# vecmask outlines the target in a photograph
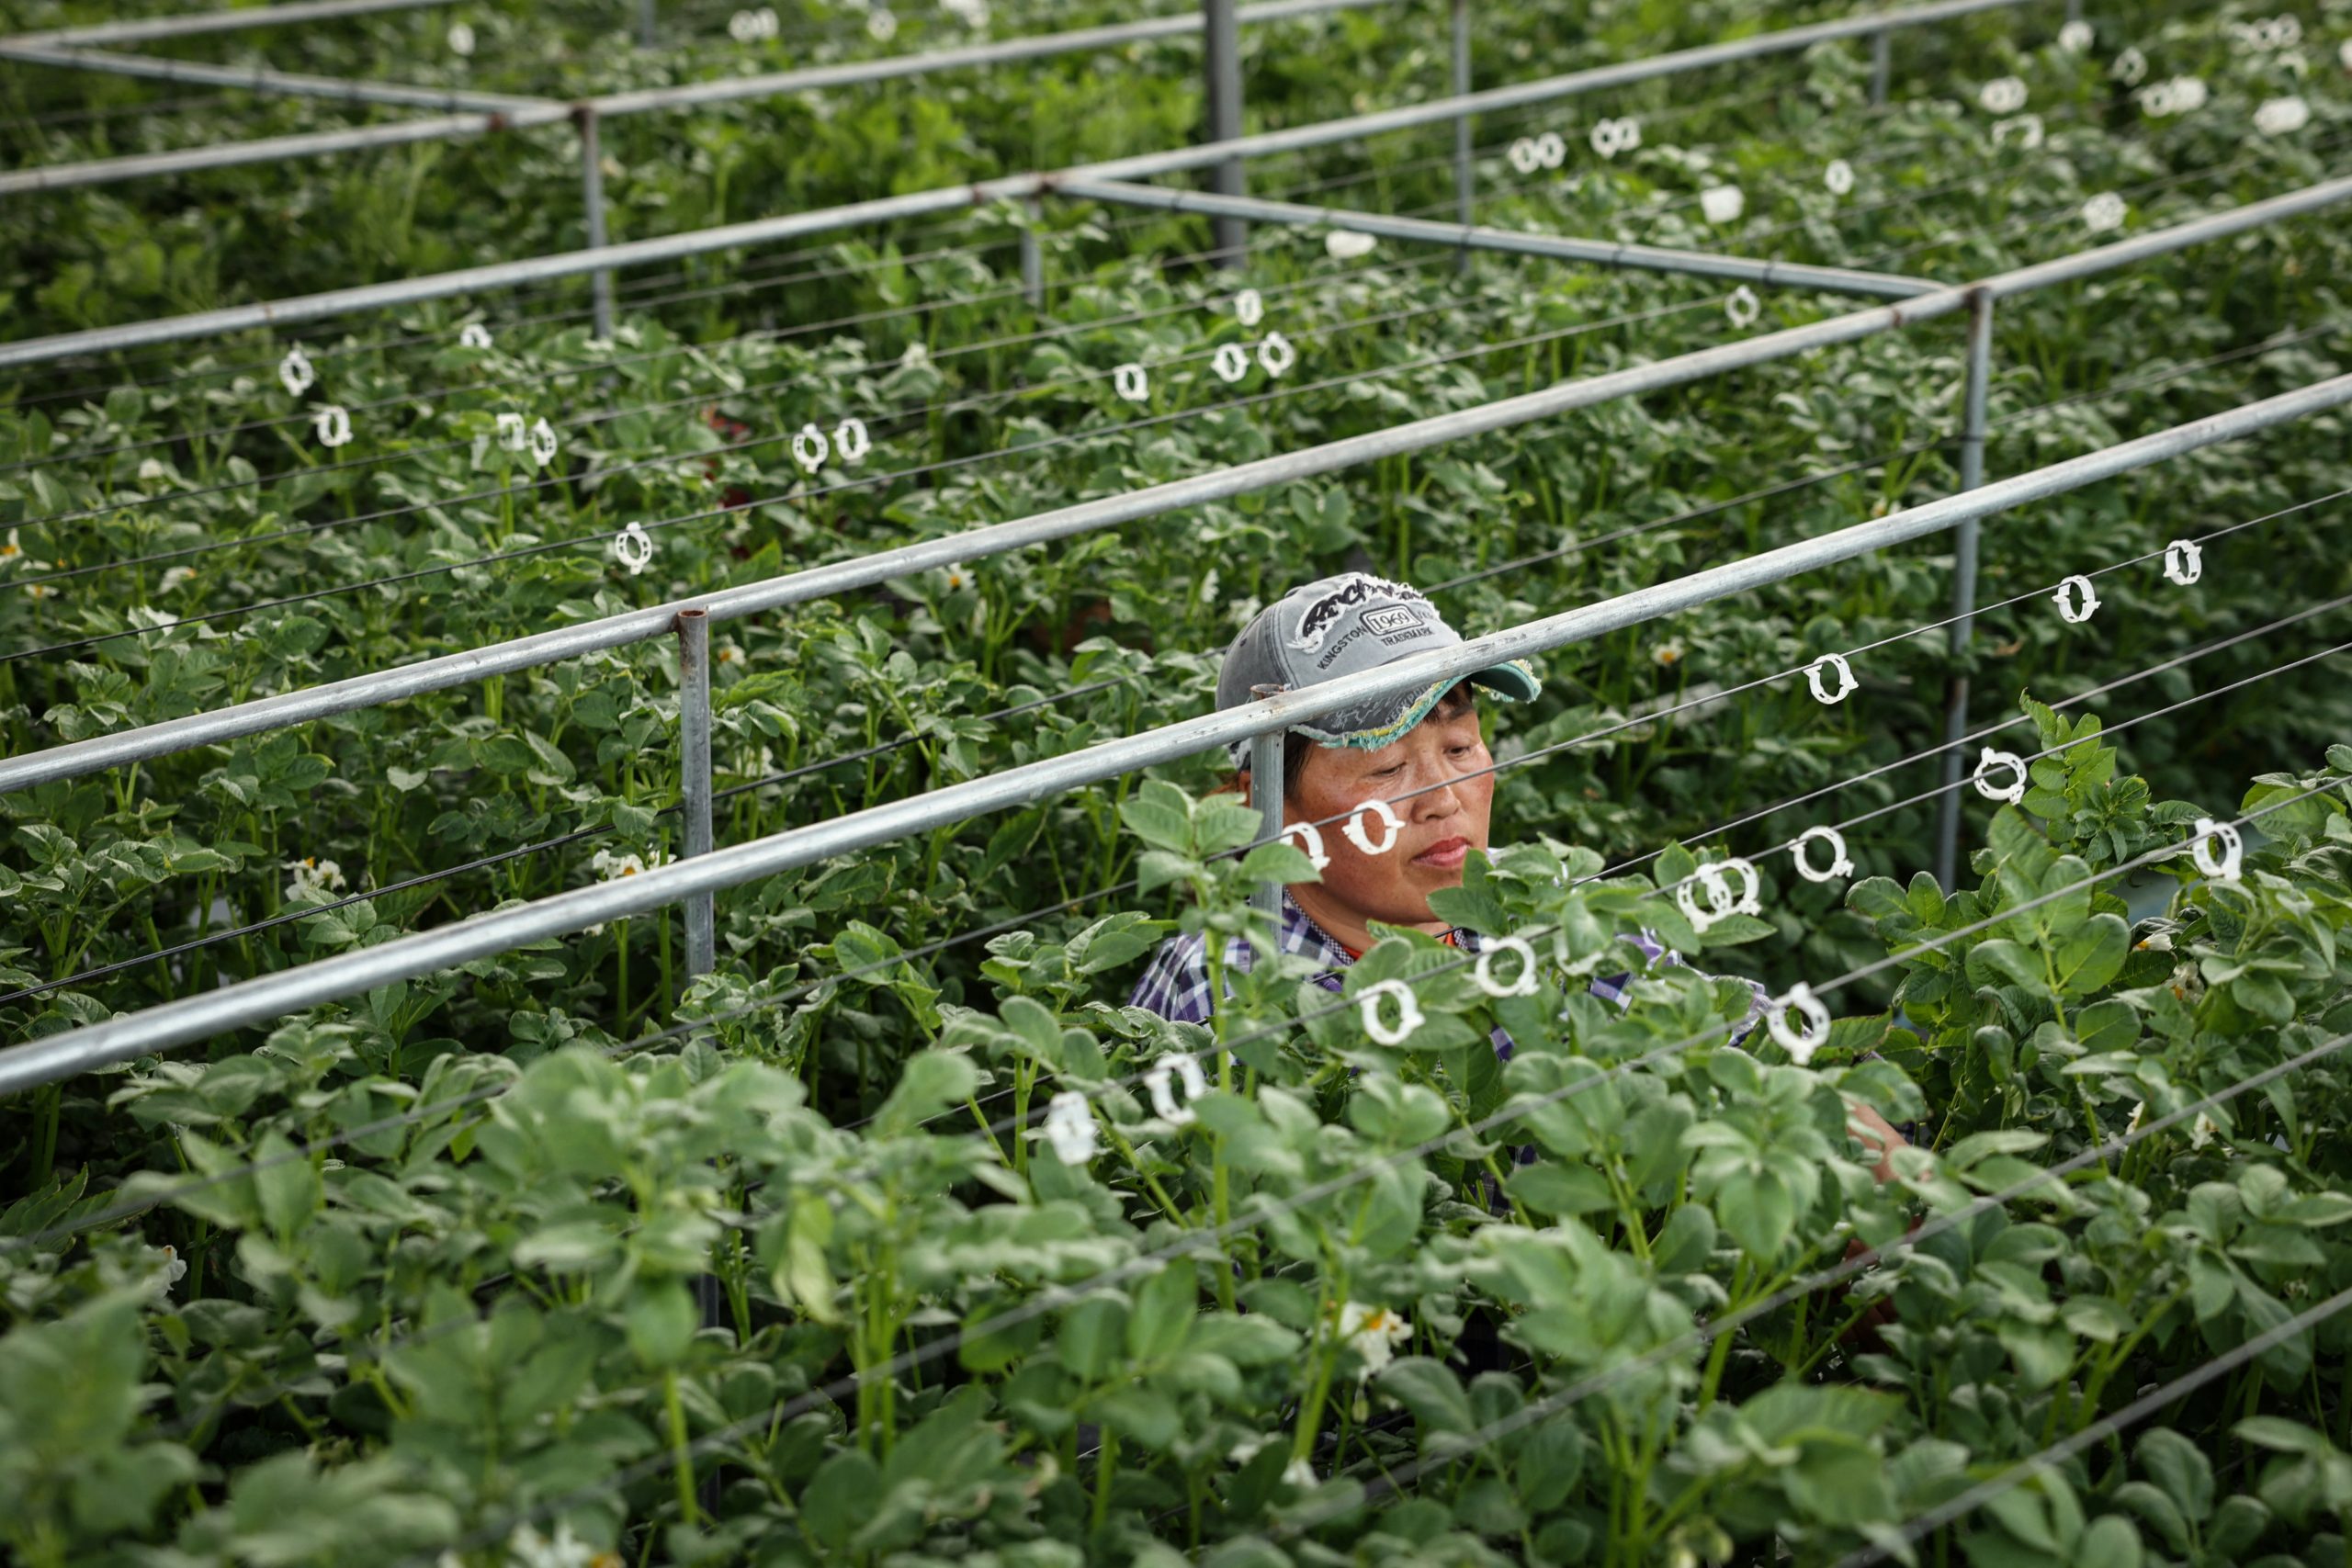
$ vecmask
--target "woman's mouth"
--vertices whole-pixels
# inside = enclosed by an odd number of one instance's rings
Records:
[[[1462,867],[1471,846],[1467,838],[1456,836],[1442,840],[1412,858],[1411,863],[1442,871],[1456,871]]]

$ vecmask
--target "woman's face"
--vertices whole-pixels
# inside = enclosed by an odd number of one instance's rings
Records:
[[[1464,703],[1452,718],[1434,713],[1398,741],[1379,750],[1315,747],[1287,791],[1286,812],[1289,821],[1317,821],[1343,816],[1369,799],[1386,799],[1404,825],[1394,848],[1377,856],[1366,854],[1344,835],[1344,822],[1331,822],[1320,829],[1330,863],[1320,875],[1323,890],[1365,919],[1406,926],[1436,919],[1427,902],[1431,891],[1460,886],[1466,853],[1487,849],[1495,779],[1475,703]],[[1386,837],[1386,828],[1374,813],[1364,814],[1362,831],[1376,846]]]

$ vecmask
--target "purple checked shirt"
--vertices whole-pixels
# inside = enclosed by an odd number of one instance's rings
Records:
[[[1204,933],[1175,936],[1163,942],[1132,992],[1128,1002],[1177,1022],[1205,1023],[1213,1010]],[[1354,961],[1347,950],[1305,913],[1285,889],[1278,941],[1281,953],[1314,957],[1324,966],[1313,983],[1336,996],[1343,990],[1343,970]],[[1631,972],[1600,978],[1589,987],[1593,996],[1622,1005],[1635,976]],[[1646,933],[1623,939],[1642,952],[1645,968],[1653,962],[1679,962]],[[1229,969],[1246,971],[1253,955],[1246,941],[1232,939],[1226,957]],[[1483,950],[1484,940],[1475,931],[1456,927],[1453,941],[1463,952],[1475,956]],[[1767,993],[1758,985],[1748,1018],[1735,1038],[1744,1035],[1762,1013]],[[1513,1043],[1498,1027],[1493,1034],[1498,1055],[1508,1060]]]

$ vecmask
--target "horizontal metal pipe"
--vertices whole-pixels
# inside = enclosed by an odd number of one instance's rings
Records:
[[[1938,282],[1855,270],[1472,226],[1265,199],[1111,181],[1064,177],[1054,184],[1059,196],[1171,211],[1194,212],[1304,226],[1326,224],[1335,229],[1411,242],[1575,261],[1639,270],[1809,288],[1875,298],[1912,298],[1947,287]]]
[[[396,10],[420,9],[447,4],[451,0],[303,0],[300,3],[139,18],[17,35],[4,41],[30,44],[118,44],[336,19]]]
[[[607,118],[862,85],[901,77],[989,66],[1167,39],[1186,38],[1203,31],[1198,11],[1140,21],[1011,39],[929,52],[617,93],[593,100],[600,115]],[[1244,25],[1281,21],[1319,14],[1388,5],[1394,0],[1272,0],[1238,8],[1236,20]]]
[[[1199,32],[1203,19],[1195,14],[999,41],[933,52],[620,93],[582,100],[577,105],[607,118],[862,85],[901,77],[1098,50]],[[465,116],[226,143],[164,153],[130,155],[0,173],[0,196],[85,186],[147,177],[436,141],[458,141],[568,118],[572,107],[525,99],[500,117]],[[1317,13],[1388,4],[1391,0],[1271,0],[1241,9],[1238,19],[1245,24],[1284,20]]]
[[[1381,667],[741,844],[250,980],[0,1052],[0,1095],[292,1014],[301,1010],[843,855],[1271,733],[1373,698],[1464,676],[1503,660],[1536,656],[1935,533],[2352,401],[2352,376],[2345,376],[1865,523]]]
[[[461,89],[420,86],[283,72],[262,67],[220,66],[175,59],[0,40],[0,58],[20,62],[175,83],[230,87],[266,94],[414,108],[495,113],[551,107],[551,100]]]
[[[1939,0],[1936,4],[1872,12],[1645,58],[1345,118],[1258,134],[1229,142],[1208,143],[1098,164],[1072,173],[1087,177],[1128,180],[1195,169],[1236,156],[1257,158],[1450,121],[1464,114],[1480,115],[1555,101],[1695,70],[1738,63],[1888,29],[1917,27],[2025,4],[2030,0]]]
[[[2352,197],[2352,179],[2338,180],[2154,231],[2077,255],[1996,276],[1982,282],[1548,389],[1501,403],[1441,415],[1179,481],[726,590],[715,596],[684,600],[1,760],[0,794],[83,775],[650,639],[663,633],[684,608],[707,604],[716,620],[736,619],[874,584],[928,567],[977,559],[1398,453],[1851,340],[1961,310],[1973,288],[2002,297],[2021,292],[2020,278],[2041,286],[2077,279]]]
[[[546,110],[517,110],[493,114],[472,113],[370,125],[10,171],[0,173],[0,197],[84,186],[153,175],[187,174],[316,155],[463,139],[567,119],[571,109],[553,106]],[[198,333],[174,333],[151,340],[160,342]]]

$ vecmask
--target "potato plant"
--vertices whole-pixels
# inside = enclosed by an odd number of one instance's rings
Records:
[[[1496,717],[1500,848],[1443,912],[1485,933],[1541,930],[1536,994],[1496,999],[1417,933],[1367,953],[1340,1009],[1266,958],[1210,1032],[1118,1006],[1152,945],[1180,928],[1245,936],[1248,886],[1306,874],[1197,761],[913,839],[721,897],[719,973],[690,983],[674,919],[641,916],[0,1103],[0,1539],[26,1563],[797,1562],[1837,1562],[2343,1290],[2338,960],[2349,712],[2324,651],[2339,635],[2342,419],[2327,414],[1987,522],[1976,641],[1950,654],[1948,540],[1899,549],[1553,655],[1542,702]],[[1361,259],[1261,225],[1244,269],[1202,269],[1203,225],[1061,202],[623,282],[619,332],[593,341],[577,294],[439,303],[299,338],[320,379],[288,393],[277,335],[0,384],[0,730],[16,754],[976,527],[1857,308],[1777,290],[1742,327],[1712,285],[1384,244]],[[1473,632],[1609,596],[1949,491],[1958,480],[1959,326],[1942,323],[718,628],[714,654],[722,844],[842,814],[1202,711],[1226,640],[1290,583],[1353,564],[1419,583]],[[9,1044],[662,862],[679,847],[674,654],[647,644],[0,798],[0,1043]],[[2132,232],[2317,182],[2341,145],[2344,10],[2316,7],[2295,50],[2242,48],[2239,15],[2105,20],[2087,52],[1997,16],[1900,43],[1911,93],[1873,109],[1862,52],[1828,47],[1708,95],[1654,84],[1588,106],[1644,119],[1642,146],[1601,160],[1567,110],[1479,126],[1484,221],[1962,279],[2083,247],[2088,200],[2124,192]],[[571,245],[567,149],[548,141],[220,184],[207,209],[142,186],[85,192],[0,242],[13,335]],[[2324,1562],[2342,1556],[2352,1434],[2333,1317],[1970,1512],[1920,1548],[1938,1563]],[[2340,372],[2344,224],[2326,211],[1999,307],[1988,471],[2019,471]],[[869,196],[877,147],[905,189],[1182,140],[1190,85],[1068,65],[926,98],[696,118],[682,154],[650,119],[606,128],[621,236]],[[1431,21],[1365,11],[1267,47],[1263,113],[1290,124],[1430,89]],[[1961,670],[2032,770],[2018,806],[1971,804],[1962,886],[1884,875],[1927,863],[1945,681]],[[1769,870],[1764,916],[1693,931],[1671,896],[1705,858],[1867,813],[1849,888]],[[1452,209],[1449,128],[1253,171],[1253,187],[1385,210]],[[1750,8],[1625,6],[1495,32],[1512,80],[1755,24]],[[587,24],[481,7],[485,40],[545,57],[570,92],[635,84],[652,67]],[[1748,976],[1821,987],[1839,1021],[1809,1063],[1730,1033]],[[2061,623],[2052,583],[2233,526],[2186,589],[2146,562],[2102,577],[2095,621]],[[1377,1044],[1351,1004],[1380,980],[1409,982],[1428,1017],[1403,1046]],[[1694,962],[1645,974],[1622,1011],[1585,993],[1646,930]],[[2209,101],[2159,115],[2111,74],[2126,40]],[[1883,1184],[1845,1127],[1849,1096],[1916,1134]],[[380,74],[411,18],[281,63]],[[1760,677],[1866,646],[1843,705]],[[2191,869],[2197,820],[2248,817],[2235,882]],[[1575,152],[1560,171],[1515,169],[1510,138],[1557,122]],[[1141,1077],[1184,1056],[1209,1086],[1167,1116]],[[2040,128],[1996,130],[1982,86],[2014,74]],[[1094,1150],[1062,1158],[1048,1106],[1083,1096]],[[1036,225],[1045,300],[1023,299],[1011,246]],[[334,123],[330,106],[277,104],[254,130]],[[1697,193],[1731,180],[1745,214],[1713,222]],[[44,156],[125,151],[85,127]],[[1272,327],[1298,352],[1280,375],[1255,353]],[[2288,94],[2305,124],[2252,129]],[[294,222],[324,248],[255,243]]]

